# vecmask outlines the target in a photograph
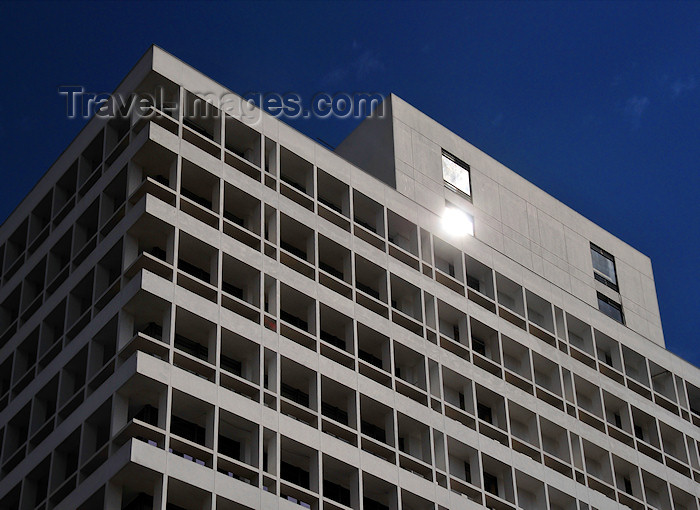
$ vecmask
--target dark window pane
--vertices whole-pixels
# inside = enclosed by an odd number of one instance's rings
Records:
[[[621,305],[598,293],[598,302],[599,310],[610,317],[619,322],[624,323]]]
[[[593,268],[597,271],[601,273],[614,284],[617,285],[615,265],[613,256],[596,246],[591,244],[591,253]]]

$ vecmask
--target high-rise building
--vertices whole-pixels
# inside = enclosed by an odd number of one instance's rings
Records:
[[[257,121],[207,105],[202,97],[238,97],[164,51],[153,46],[127,75],[113,97],[139,94],[141,109],[94,117],[0,228],[0,510],[25,510],[247,510],[251,509],[378,510],[512,509],[605,510],[614,508],[684,510],[700,509],[700,370],[665,350],[650,259],[564,205],[392,94],[333,152],[257,109]]]

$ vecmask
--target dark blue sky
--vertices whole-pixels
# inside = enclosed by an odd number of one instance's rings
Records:
[[[652,258],[667,348],[699,366],[700,240],[698,222],[700,218],[700,3],[668,2],[440,3],[436,2],[192,3],[177,2],[67,3],[0,3],[0,172],[0,222],[12,210],[83,126],[83,121],[66,119],[65,105],[56,88],[61,85],[81,85],[94,92],[110,92],[153,42],[235,91],[299,92],[305,99],[320,91],[371,91],[396,94],[582,214]],[[301,120],[291,123],[295,128],[336,145],[358,121]]]

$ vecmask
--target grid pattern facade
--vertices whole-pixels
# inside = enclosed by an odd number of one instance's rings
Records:
[[[194,117],[183,115],[199,98],[174,75],[152,69],[147,55],[122,85],[140,93],[163,89],[167,103],[150,106],[152,115],[93,119],[0,231],[0,440],[0,509],[142,509],[235,510],[290,508],[377,510],[512,509],[604,510],[610,508],[698,510],[700,491],[700,373],[647,339],[633,344],[615,335],[619,325],[600,311],[577,306],[548,288],[532,288],[480,256],[478,217],[475,238],[457,242],[438,229],[439,219],[379,181],[344,171],[349,164],[307,140],[322,155],[314,160],[264,123],[251,126],[211,108]]]

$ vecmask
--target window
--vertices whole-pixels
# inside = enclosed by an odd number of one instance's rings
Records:
[[[597,295],[598,301],[598,306],[600,311],[619,322],[624,324],[624,319],[622,310],[622,306],[614,301],[607,297],[602,294],[598,293]]]
[[[484,485],[484,490],[498,497],[498,481],[497,477],[483,471]]]
[[[475,337],[472,337],[472,350],[477,353],[483,356],[486,356],[486,346],[484,341]]]
[[[280,461],[280,477],[285,480],[307,489],[310,487],[309,480],[310,482],[309,472],[301,468],[283,461]]]
[[[478,418],[488,423],[492,424],[492,413],[491,408],[481,403],[477,403],[477,412]]]
[[[620,415],[616,413],[614,415],[615,426],[620,429],[622,429],[622,420]]]
[[[447,187],[471,197],[470,174],[470,170],[469,165],[443,150],[442,157],[442,161],[443,177]]]
[[[223,454],[234,459],[240,460],[241,456],[241,446],[239,442],[219,434],[218,443],[218,451]]]
[[[591,243],[591,254],[594,271],[594,275],[595,279],[617,291],[618,287],[614,257],[606,251]]]
[[[323,482],[323,488],[324,496],[332,500],[347,506],[351,506],[351,498],[350,491],[346,488],[340,485],[324,479]]]
[[[631,480],[628,478],[624,477],[623,479],[624,487],[624,491],[628,494],[632,495],[633,494]]]
[[[639,439],[644,440],[644,435],[642,427],[636,424],[633,425],[634,431],[634,435]]]

